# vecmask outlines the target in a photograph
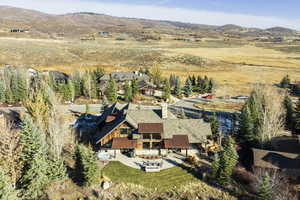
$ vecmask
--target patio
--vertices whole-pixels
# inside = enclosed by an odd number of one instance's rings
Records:
[[[160,166],[160,170],[168,169],[179,165],[183,163],[185,158],[185,156],[179,154],[173,153],[167,155],[167,156],[160,159],[152,159],[152,160],[140,158],[141,157],[129,157],[121,153],[117,153],[115,159],[112,155],[112,158],[108,160],[111,161],[118,161],[127,166],[133,168],[142,170],[145,163],[150,162],[148,161],[155,163],[160,163],[161,167]]]

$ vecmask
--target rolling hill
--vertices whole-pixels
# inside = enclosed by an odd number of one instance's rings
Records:
[[[130,33],[139,31],[150,30],[162,33],[174,34],[190,32],[195,33],[203,37],[208,34],[217,35],[221,36],[225,34],[237,35],[243,37],[251,36],[251,37],[268,35],[266,36],[291,36],[296,35],[297,31],[285,28],[277,27],[264,30],[252,28],[247,28],[235,25],[214,26],[167,21],[151,20],[144,19],[124,18],[116,17],[103,14],[91,13],[85,12],[60,15],[54,15],[43,13],[38,11],[12,7],[4,6],[0,6],[0,28],[1,36],[9,36],[8,32],[13,28],[30,30],[32,36],[49,37],[57,35],[63,35],[66,37],[79,37],[83,35],[94,33],[101,31],[120,32]]]

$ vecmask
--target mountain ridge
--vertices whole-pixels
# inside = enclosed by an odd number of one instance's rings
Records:
[[[175,21],[163,20],[156,20],[133,18],[117,17],[99,13],[87,12],[70,13],[57,15],[44,13],[39,11],[8,6],[0,6],[0,28],[8,29],[19,28],[32,30],[45,35],[63,33],[67,35],[73,35],[80,36],[78,35],[88,34],[103,30],[116,31],[122,32],[123,31],[129,31],[129,32],[146,29],[163,30],[177,30],[182,29],[200,32],[205,31],[218,34],[235,34],[243,36],[244,34],[246,37],[248,32],[259,35],[286,36],[291,36],[296,35],[299,31],[283,27],[273,27],[266,29],[241,27],[243,26],[228,24],[222,26],[218,26],[201,24],[187,23]]]

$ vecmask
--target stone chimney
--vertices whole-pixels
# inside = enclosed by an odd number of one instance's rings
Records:
[[[167,119],[168,117],[168,104],[166,103],[162,103],[161,105],[162,119]]]

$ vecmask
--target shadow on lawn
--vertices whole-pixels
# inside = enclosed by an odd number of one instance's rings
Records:
[[[193,167],[186,163],[182,163],[182,164],[170,159],[165,159],[166,161],[171,163],[179,167],[184,170],[188,173],[192,175],[197,179],[205,183],[210,186],[228,193],[233,196],[237,197],[237,199],[248,200],[249,200],[252,198],[247,195],[239,195],[234,188],[234,187],[229,188],[229,187],[218,184],[209,178],[208,174],[210,173],[210,169],[209,165],[202,163],[202,165],[197,167]]]

